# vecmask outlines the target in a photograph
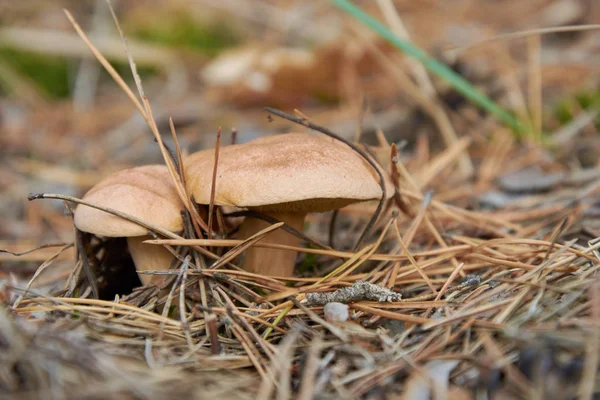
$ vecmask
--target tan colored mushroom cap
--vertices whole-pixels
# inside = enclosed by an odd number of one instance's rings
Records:
[[[227,146],[220,148],[215,196],[215,204],[259,209],[263,211],[286,212],[322,212],[342,207],[355,202],[380,198],[382,194],[378,176],[373,168],[358,154],[348,146],[333,138],[303,133],[291,133],[258,138],[245,144]],[[189,189],[199,204],[209,204],[214,160],[214,148],[192,154],[184,161]],[[388,199],[393,195],[393,187],[384,174]]]
[[[149,223],[174,232],[182,229],[182,222],[180,211],[184,208],[178,196],[166,166],[160,165],[148,165],[119,171],[105,178],[96,185],[83,197],[84,201],[100,206],[107,207],[131,215]],[[77,228],[82,231],[109,237],[126,237],[139,236],[147,234],[147,229],[116,216],[84,205],[80,205],[76,208],[74,221]]]

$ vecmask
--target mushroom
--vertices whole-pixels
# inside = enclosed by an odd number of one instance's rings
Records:
[[[297,231],[302,232],[305,218],[308,212],[323,212],[343,207],[356,202],[382,198],[382,192],[376,171],[358,154],[345,144],[332,138],[304,133],[290,133],[259,138],[244,144],[227,146],[220,149],[214,203],[223,206],[234,206],[256,211],[283,222]],[[287,277],[293,275],[297,251],[252,247],[245,254],[243,266],[246,270],[261,274]],[[214,149],[199,151],[184,160],[189,189],[198,203],[205,204],[210,203],[212,173],[214,161]],[[298,247],[302,239],[285,231],[279,230],[264,238],[262,242]],[[240,226],[238,237],[246,238],[271,224],[249,215]],[[394,193],[391,184],[386,178],[386,191],[389,198]]]
[[[133,216],[170,231],[175,232],[184,229],[180,211],[184,208],[179,198],[167,168],[161,165],[148,165],[119,171],[106,177],[87,192],[83,200],[92,204],[116,210]],[[163,247],[142,243],[149,238],[146,228],[109,213],[80,204],[76,209],[74,219],[75,226],[81,231],[105,237],[126,237],[130,253],[141,281],[144,285],[160,282],[160,277],[153,280],[153,276],[139,274],[140,271],[169,269],[174,256]]]

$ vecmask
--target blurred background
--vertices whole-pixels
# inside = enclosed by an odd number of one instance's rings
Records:
[[[345,137],[375,146],[380,143],[376,131],[381,129],[389,143],[399,143],[408,166],[446,148],[432,104],[443,109],[458,136],[485,143],[492,136],[512,134],[456,93],[330,2],[234,0],[154,1],[112,0],[113,4],[165,141],[171,143],[168,120],[172,116],[182,148],[189,152],[214,146],[217,129],[222,126],[224,145],[232,142],[232,130],[237,130],[236,142],[245,142],[261,135],[302,129],[280,119],[268,120],[264,105],[291,112],[296,109]],[[105,0],[0,1],[0,248],[18,252],[48,243],[72,242],[72,223],[61,201],[26,201],[28,192],[60,193],[80,197],[104,175],[126,167],[161,162],[160,152],[147,126],[127,96],[106,73],[77,34],[62,9],[68,9],[98,48],[134,89],[125,49]],[[600,23],[600,3],[594,0],[411,0],[389,1],[355,1],[369,13],[462,75],[487,95],[529,123],[551,134],[578,120],[582,127],[577,140],[563,140],[555,155],[568,154],[564,162],[591,168],[598,165],[597,111],[600,100],[600,30],[554,32],[523,37],[504,37],[509,32]],[[24,279],[58,249],[50,247],[18,258],[0,252],[0,278]],[[57,267],[38,286],[67,275],[74,257],[72,249],[57,256]],[[457,166],[439,176],[451,188]]]

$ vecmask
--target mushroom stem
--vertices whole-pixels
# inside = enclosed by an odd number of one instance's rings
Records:
[[[297,251],[252,247],[246,251],[244,260],[242,265],[244,269],[254,273],[272,276],[288,277],[293,275]],[[302,243],[300,238],[281,229],[271,233],[261,240],[262,243],[272,243],[298,247]],[[303,232],[303,226],[306,213],[300,213],[281,212],[277,213],[268,213],[267,215],[283,222],[290,227],[300,232]],[[247,217],[239,228],[238,236],[242,239],[247,238],[263,229],[267,228],[271,224],[265,221],[251,217]]]
[[[128,237],[127,240],[128,247],[140,279],[143,285],[154,284],[158,286],[167,276],[155,275],[139,274],[140,271],[167,270],[169,269],[174,258],[172,254],[162,246],[142,243],[143,241],[152,239],[149,235],[144,236]]]

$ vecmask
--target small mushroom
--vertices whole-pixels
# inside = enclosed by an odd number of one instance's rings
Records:
[[[161,165],[148,165],[119,171],[106,177],[86,193],[83,200],[92,204],[116,210],[133,216],[152,224],[173,232],[183,230],[183,224],[180,212],[183,207],[166,167]],[[150,238],[145,228],[134,223],[100,210],[80,204],[76,209],[74,218],[75,226],[81,231],[105,237],[126,237],[130,253],[137,271],[156,270],[168,270],[174,257],[164,247],[142,243]],[[142,284],[157,283],[160,278],[153,280],[153,276],[139,274]]]
[[[258,138],[245,144],[227,146],[220,149],[215,194],[215,205],[232,206],[257,211],[280,221],[297,231],[302,232],[305,218],[308,212],[323,212],[340,208],[356,202],[379,199],[383,195],[377,173],[363,158],[348,146],[333,138],[302,133],[291,133]],[[252,247],[246,252],[242,267],[252,272],[268,275],[285,277],[293,275],[297,251]],[[210,201],[212,172],[214,161],[214,149],[194,153],[184,161],[189,189],[198,203],[207,205]],[[301,239],[297,236],[279,229],[266,237],[261,241],[290,246],[300,246]],[[270,223],[248,216],[243,222],[237,235],[241,238],[246,238],[270,225]],[[393,186],[385,178],[388,198],[394,194]]]

